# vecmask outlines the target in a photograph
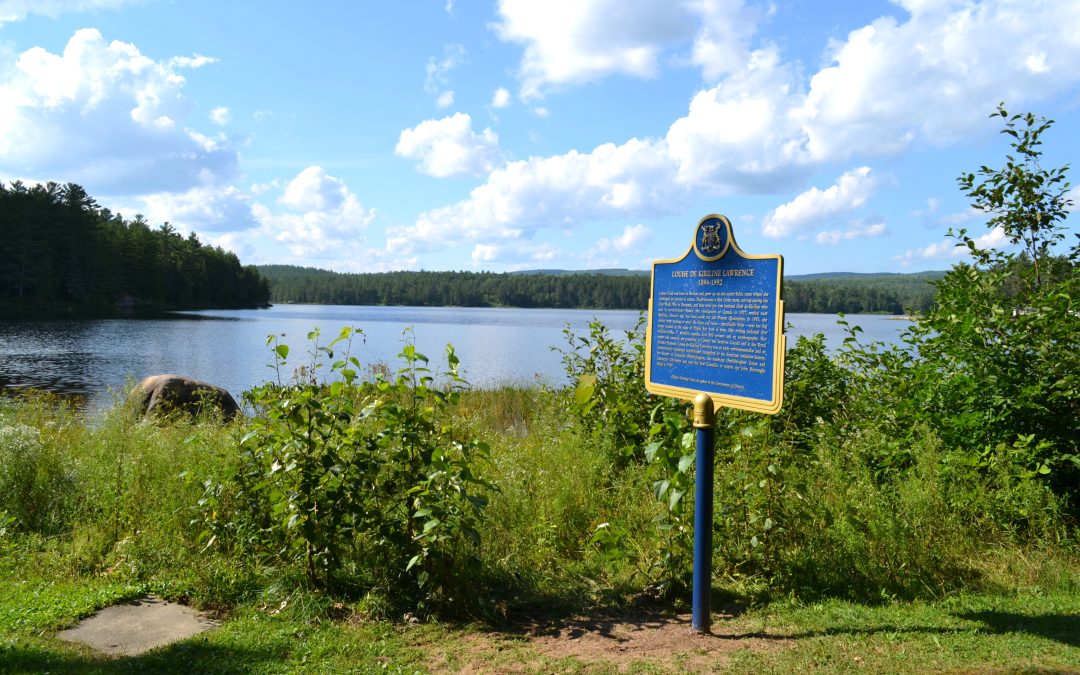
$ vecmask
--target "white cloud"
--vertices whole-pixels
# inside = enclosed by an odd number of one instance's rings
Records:
[[[406,129],[401,132],[395,151],[398,155],[420,161],[420,171],[438,177],[465,175],[482,175],[490,171],[500,162],[501,156],[498,146],[498,135],[488,127],[478,134],[472,130],[470,115],[463,113],[457,113],[450,117],[422,122],[412,129]]]
[[[453,90],[448,90],[441,93],[436,100],[436,106],[439,108],[446,108],[453,105],[455,95]]]
[[[166,63],[169,68],[182,68],[197,69],[217,62],[216,58],[197,54],[191,57],[183,56],[178,56],[170,58]]]
[[[324,212],[338,210],[350,199],[351,195],[344,183],[335,177],[327,175],[320,166],[312,166],[303,170],[288,183],[280,202],[295,209],[308,212],[319,211]]]
[[[941,199],[936,197],[930,197],[926,199],[926,209],[915,209],[910,211],[909,214],[912,218],[920,219],[921,218],[927,218],[935,215],[939,210],[941,203]]]
[[[796,71],[780,62],[779,53],[774,49],[763,49],[749,55],[745,68],[715,87],[701,91],[693,97],[686,115],[672,123],[666,135],[667,151],[678,166],[677,180],[727,191],[746,192],[775,191],[796,186],[808,172],[800,140],[804,133],[791,122],[791,111],[801,100],[795,93],[797,86]]]
[[[967,246],[957,244],[955,239],[950,238],[916,249],[912,249],[892,258],[906,268],[915,262],[934,261],[947,261],[954,260],[968,256],[970,251]],[[1008,244],[1008,239],[1002,228],[996,227],[988,232],[974,239],[977,247],[981,249],[1000,249]]]
[[[84,185],[91,193],[120,195],[173,191],[179,192],[233,178],[237,172],[238,155],[227,139],[203,136],[185,126],[194,105],[183,93],[185,79],[168,66],[144,56],[134,45],[117,41],[106,42],[97,30],[83,29],[73,35],[60,55],[36,46],[20,54],[13,67],[0,74],[0,173],[50,180],[58,176]]]
[[[320,166],[312,166],[303,170],[287,184],[278,202],[287,209],[275,212],[260,202],[252,206],[252,212],[263,233],[288,247],[291,254],[299,258],[327,258],[362,245],[364,240],[360,232],[374,221],[375,209],[366,209],[343,181],[327,174]]]
[[[209,116],[212,122],[221,126],[224,126],[228,124],[231,118],[229,107],[220,106],[215,108],[211,111]]]
[[[151,223],[168,222],[188,232],[234,232],[254,227],[258,224],[252,214],[251,195],[231,186],[199,186],[183,192],[163,192],[139,196],[136,200],[141,206],[131,210],[143,213]]]
[[[937,219],[938,224],[953,226],[962,225],[985,217],[985,214],[972,207],[969,207],[965,210],[944,215]]]
[[[225,250],[233,252],[243,263],[247,264],[256,254],[256,250],[247,237],[237,233],[230,232],[222,235],[204,237],[203,240],[210,245],[220,247]]]
[[[950,142],[985,121],[986,114],[1001,100],[1017,103],[1047,96],[1073,86],[1080,77],[1074,65],[1080,54],[1075,27],[1080,25],[1080,2],[1001,0],[976,3],[904,3],[913,14],[910,20],[900,23],[888,16],[852,32],[831,51],[830,65],[812,76],[805,102],[791,114],[806,130],[805,150],[813,160],[849,157],[856,149],[863,152],[893,152],[921,138],[937,143]]]
[[[489,267],[493,265],[501,265],[509,269],[525,269],[553,262],[565,254],[557,248],[548,244],[536,244],[532,242],[517,242],[500,245],[484,244],[478,244],[473,248],[471,259],[474,266],[480,266]]]
[[[634,139],[620,146],[605,144],[588,153],[571,152],[564,155],[511,162],[493,171],[485,183],[472,190],[468,200],[422,213],[413,226],[394,232],[389,245],[396,250],[411,250],[416,247],[441,245],[449,239],[480,241],[496,239],[509,240],[528,238],[532,231],[552,227],[565,227],[596,219],[645,213],[667,213],[676,208],[683,194],[682,188],[669,180],[672,168],[661,147],[652,142]]]
[[[509,106],[511,102],[511,95],[508,89],[504,87],[499,87],[494,93],[492,97],[491,104],[492,107],[498,109],[504,108]]]
[[[531,111],[534,115],[540,118],[548,118],[551,114],[549,109],[545,107],[541,106],[537,106],[531,109]]]
[[[1024,63],[1026,68],[1033,74],[1043,74],[1047,72],[1048,68],[1046,62],[1046,54],[1044,53],[1040,52],[1029,55]]]
[[[426,67],[425,91],[431,94],[437,94],[447,90],[449,83],[449,73],[464,63],[466,55],[466,49],[461,44],[449,44],[444,46],[444,51],[442,59],[429,58]]]
[[[904,22],[886,16],[831,44],[824,67],[807,79],[801,65],[783,62],[778,48],[768,45],[706,63],[703,37],[694,62],[723,80],[695,95],[685,116],[673,122],[664,139],[627,142],[651,157],[662,154],[673,171],[656,175],[658,194],[684,188],[716,193],[773,193],[796,189],[818,167],[859,156],[893,155],[915,144],[949,144],[964,134],[988,128],[987,115],[1002,98],[1018,105],[1064,91],[1080,82],[1080,71],[1071,66],[1080,59],[1080,42],[1073,27],[1080,24],[1080,4],[1037,0],[989,0],[978,4],[907,1],[901,4],[913,14]],[[506,0],[500,4],[501,22],[496,28],[502,38],[526,44],[521,73],[523,95],[539,95],[545,87],[584,81],[615,72],[646,75],[655,67],[662,46],[690,35],[706,35],[711,11],[735,27],[747,22],[739,4],[702,2],[671,9],[670,3],[639,3],[608,32],[608,0],[571,2],[565,13],[527,2]],[[512,203],[538,192],[538,184],[508,184],[502,175],[492,175],[488,191],[505,191],[500,200]],[[570,194],[544,191],[539,197],[546,205],[564,198],[575,204],[579,186],[565,185]],[[649,57],[639,61],[619,58],[623,50],[641,47]],[[688,34],[679,13],[697,17],[697,24]],[[559,163],[559,158],[536,159],[532,164]],[[742,26],[735,35],[747,36],[753,30]]]
[[[614,74],[645,78],[656,76],[666,53],[692,42],[691,55],[686,61],[700,66],[709,80],[739,68],[745,55],[746,43],[753,32],[753,23],[741,0],[636,0],[630,3],[613,0],[550,0],[542,4],[531,0],[500,0],[498,7],[500,18],[492,27],[503,41],[524,44],[525,50],[519,70],[522,97],[526,100],[541,96],[551,87],[584,83]]]
[[[610,252],[625,253],[637,250],[640,246],[651,238],[652,230],[641,224],[626,226],[621,234],[615,237],[601,239],[590,249],[594,253],[605,253]]]
[[[690,5],[700,16],[701,26],[694,40],[692,62],[701,67],[705,80],[716,81],[721,77],[737,71],[744,66],[749,54],[748,43],[754,32],[754,15],[744,7],[742,0],[701,0]]]
[[[411,248],[454,231],[463,239],[490,237],[513,238],[540,228],[611,217],[636,217],[670,210],[671,196],[738,193],[767,194],[797,190],[816,169],[853,158],[896,154],[912,145],[950,143],[964,134],[991,129],[987,115],[1002,98],[1017,106],[1064,91],[1080,82],[1080,41],[1072,27],[1080,24],[1080,3],[1008,0],[944,4],[910,0],[903,5],[913,13],[906,22],[884,17],[832,44],[824,67],[807,80],[800,64],[784,63],[777,47],[766,46],[745,54],[741,65],[716,84],[694,95],[686,115],[672,123],[663,139],[631,139],[620,145],[603,144],[591,152],[532,158],[497,169],[464,201],[423,213],[398,238]],[[540,9],[530,3],[502,2],[501,36],[526,43],[522,86],[538,94],[545,85],[570,82],[611,71],[573,66],[579,56],[589,63],[589,48],[603,49],[595,28],[604,22],[592,14],[605,5],[599,0],[567,10],[565,36],[550,10],[531,25],[524,20]],[[770,230],[778,237],[803,221],[795,220],[795,209],[811,197],[780,212]],[[868,197],[870,185],[856,176],[847,177],[857,192],[849,194],[836,187],[836,209],[856,196]],[[652,46],[664,42],[634,22],[659,6],[645,2],[625,20],[641,29]],[[1033,77],[1025,61],[1034,53],[1044,53],[1047,72]],[[564,71],[558,54],[544,46],[565,44],[569,50]],[[599,64],[629,43],[614,41]]]
[[[132,2],[132,0],[0,0],[0,25],[20,21],[32,14],[54,18],[64,13],[92,11],[115,8]]]
[[[877,186],[878,181],[869,168],[864,166],[844,173],[838,180],[836,184],[824,190],[814,187],[798,196],[793,200],[779,206],[765,217],[763,225],[763,235],[774,238],[785,237],[795,232],[813,228],[827,224],[830,217],[859,208],[864,205]]]
[[[844,241],[862,238],[872,238],[882,236],[888,232],[886,225],[880,222],[874,223],[864,223],[857,222],[849,224],[843,229],[824,231],[815,235],[815,242],[820,245],[835,246]]]

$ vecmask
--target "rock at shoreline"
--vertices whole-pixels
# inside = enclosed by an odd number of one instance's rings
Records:
[[[131,391],[130,400],[134,401],[138,411],[148,418],[156,414],[168,414],[179,411],[194,415],[217,409],[225,419],[232,419],[241,413],[240,408],[229,392],[216,385],[173,374],[160,374],[145,378]]]

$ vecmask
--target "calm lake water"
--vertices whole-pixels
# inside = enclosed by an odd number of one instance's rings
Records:
[[[280,305],[261,310],[218,310],[180,313],[169,319],[80,320],[0,322],[0,386],[31,387],[86,396],[92,410],[107,407],[129,379],[138,380],[150,374],[177,373],[219,384],[238,397],[240,393],[275,377],[267,335],[275,334],[292,349],[284,379],[290,377],[294,368],[306,362],[304,355],[309,349],[307,333],[318,326],[326,343],[348,325],[364,330],[363,340],[354,342],[353,354],[365,365],[386,364],[396,369],[406,331],[412,329],[417,349],[431,358],[432,365],[444,364],[443,355],[446,343],[454,344],[465,378],[475,386],[542,383],[560,385],[565,379],[559,355],[552,347],[565,348],[564,327],[583,332],[594,318],[616,332],[633,328],[640,313],[635,311]],[[831,347],[839,345],[844,336],[832,314],[788,314],[788,343],[793,346],[797,336],[824,333]],[[876,315],[848,315],[847,320],[862,327],[867,338],[892,342],[909,322]]]

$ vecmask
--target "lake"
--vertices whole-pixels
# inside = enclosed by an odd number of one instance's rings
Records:
[[[353,353],[365,367],[382,363],[396,368],[406,331],[411,329],[417,349],[431,358],[432,366],[443,364],[445,344],[454,344],[465,378],[475,386],[490,387],[508,384],[560,384],[566,381],[559,355],[552,347],[565,348],[564,328],[568,325],[575,331],[587,331],[589,321],[598,320],[615,332],[633,328],[639,316],[637,311],[586,310],[279,305],[262,310],[213,310],[179,313],[164,319],[0,321],[0,386],[15,388],[31,387],[87,397],[90,409],[106,408],[128,380],[159,373],[177,373],[219,384],[238,397],[240,393],[275,377],[267,336],[272,334],[291,347],[286,380],[309,352],[308,332],[318,326],[324,343],[337,336],[343,326],[359,327],[365,335],[354,344]],[[830,346],[836,348],[845,336],[836,323],[837,315],[788,314],[788,343],[793,346],[797,336],[824,333]],[[878,315],[848,315],[847,320],[862,327],[866,338],[893,342],[909,322]]]

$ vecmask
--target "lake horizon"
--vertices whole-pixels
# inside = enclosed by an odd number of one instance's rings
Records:
[[[352,346],[365,371],[386,366],[395,371],[400,365],[397,356],[410,332],[418,351],[429,357],[432,370],[445,370],[445,344],[453,344],[465,379],[475,388],[496,388],[502,386],[561,386],[567,382],[558,350],[568,347],[563,332],[568,325],[575,333],[587,332],[590,321],[601,321],[614,335],[633,328],[644,312],[633,310],[592,310],[278,304],[266,309],[174,311],[168,318],[83,319],[0,321],[0,385],[5,389],[37,389],[86,398],[87,410],[100,411],[108,408],[129,382],[160,373],[176,373],[222,386],[239,399],[242,392],[277,378],[267,337],[274,334],[292,350],[281,380],[290,381],[296,366],[310,363],[308,333],[318,327],[321,345],[333,340],[346,325],[363,330]],[[823,333],[830,350],[839,347],[845,335],[834,314],[787,314],[789,349],[799,336]],[[861,326],[865,339],[895,343],[909,321],[891,315],[846,315],[848,323]]]

